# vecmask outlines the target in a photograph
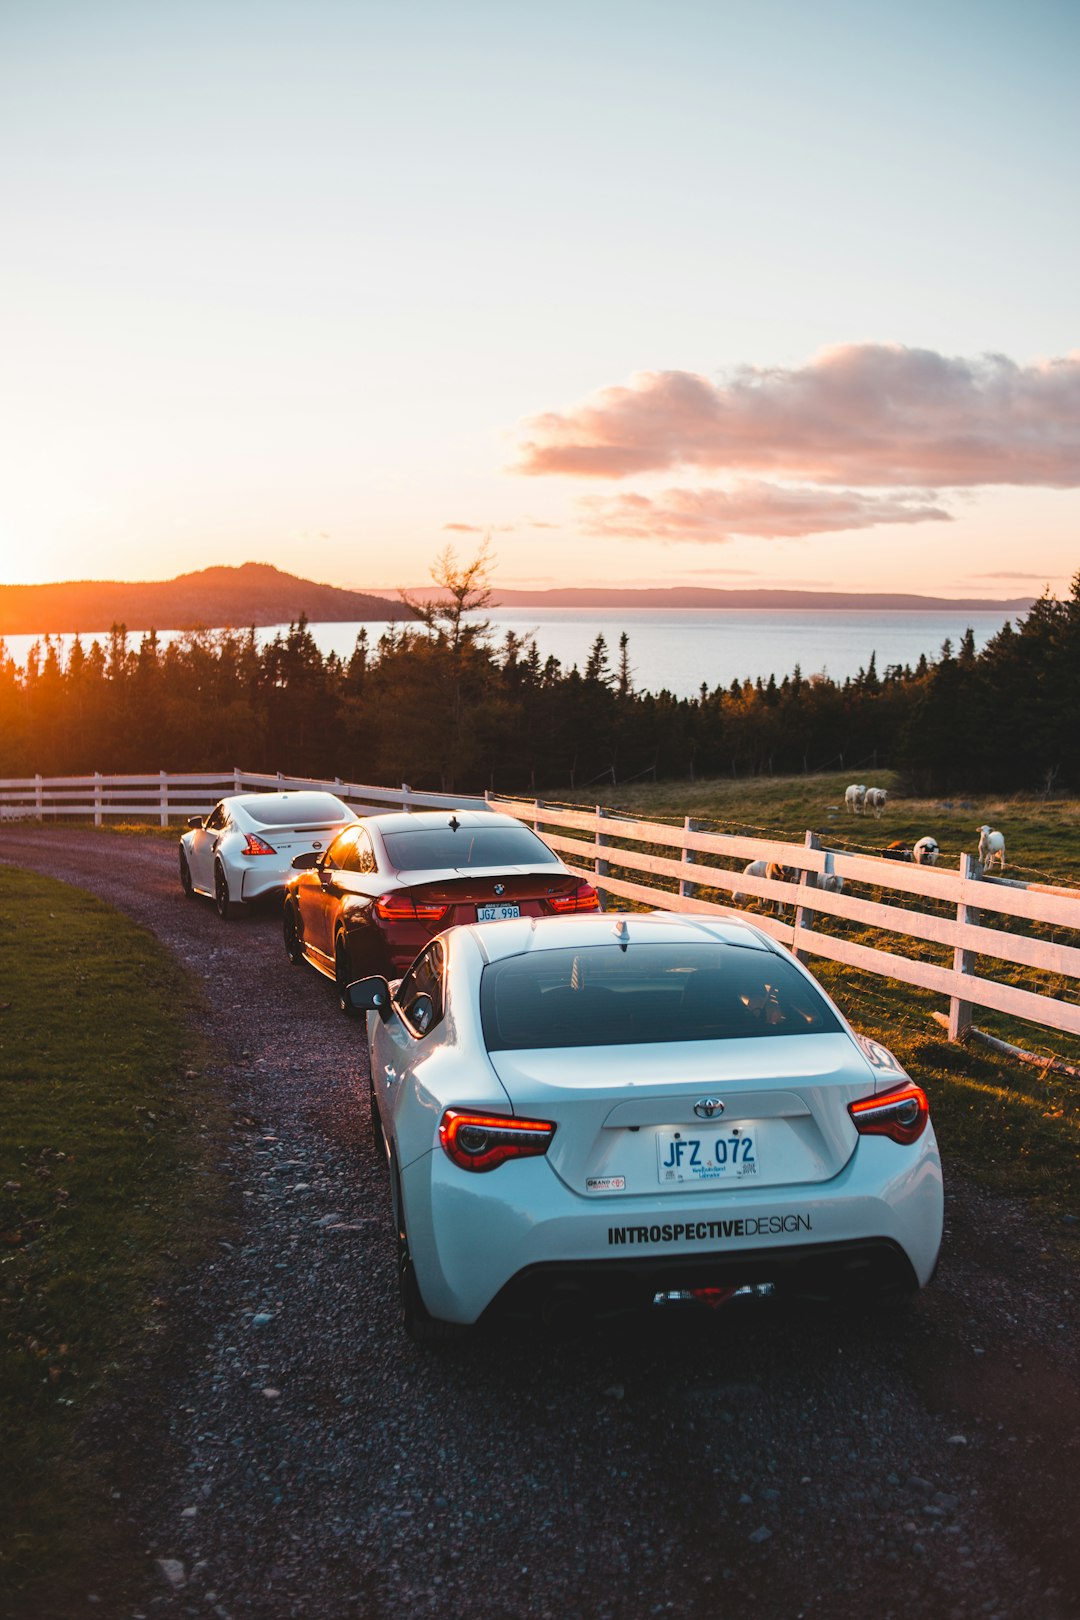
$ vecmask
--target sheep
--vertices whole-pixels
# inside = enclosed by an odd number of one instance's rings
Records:
[[[807,886],[818,889],[823,892],[838,893],[843,891],[843,879],[837,874],[808,872],[807,877]]]
[[[863,801],[864,812],[872,810],[876,819],[879,819],[885,808],[888,795],[887,790],[877,787],[867,787],[865,791]]]
[[[915,864],[932,866],[937,864],[941,850],[936,840],[931,836],[927,835],[919,839],[913,847],[912,857]]]
[[[796,875],[794,871],[777,862],[758,859],[747,864],[743,871],[743,875],[779,882],[793,882]],[[732,895],[734,902],[741,904],[749,903],[757,897],[736,893]]]
[[[850,813],[857,814],[862,813],[864,798],[867,790],[865,785],[853,784],[848,786],[845,792],[845,807]]]
[[[984,871],[988,871],[993,862],[997,861],[999,870],[1003,871],[1005,862],[1005,837],[1000,831],[993,830],[985,824],[979,828],[978,857]]]

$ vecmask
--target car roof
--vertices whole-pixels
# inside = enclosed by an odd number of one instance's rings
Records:
[[[363,818],[365,824],[382,834],[422,830],[448,826],[453,819],[462,827],[518,826],[527,825],[517,818],[504,813],[467,809],[449,808],[441,811],[380,813]]]
[[[492,962],[509,957],[556,949],[629,945],[638,942],[656,944],[716,943],[771,952],[776,948],[770,938],[747,921],[710,914],[659,912],[644,913],[593,913],[563,917],[531,917],[502,922],[467,924],[451,932],[471,935],[486,961]]]
[[[260,819],[259,812],[270,805],[282,808],[295,808],[305,821],[313,815],[324,817],[333,813],[333,819],[342,819],[338,811],[344,810],[347,817],[355,815],[343,801],[327,790],[298,788],[291,790],[272,791],[263,793],[255,792],[228,796],[222,801],[230,810],[238,808],[256,820]]]

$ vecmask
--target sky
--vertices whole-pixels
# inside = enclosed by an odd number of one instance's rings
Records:
[[[1065,589],[1080,566],[1080,101],[1075,92],[1080,10],[1073,0],[533,0],[157,0],[0,0],[0,456],[0,582],[166,578],[206,566],[261,561],[330,584],[387,591],[420,584],[446,545],[467,561],[488,536],[497,586],[636,585],[792,586],[1007,598]]]

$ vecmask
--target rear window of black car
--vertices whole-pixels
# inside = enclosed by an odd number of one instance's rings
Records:
[[[262,826],[285,826],[325,827],[349,820],[352,814],[344,803],[331,794],[297,793],[280,798],[271,796],[248,803],[245,808],[253,821]]]
[[[769,951],[716,942],[678,944],[630,943],[624,949],[615,944],[535,952],[489,964],[481,980],[481,1015],[486,1044],[490,1051],[774,1037],[839,1031],[842,1026],[825,998],[791,963]]]
[[[523,865],[557,864],[558,858],[532,831],[523,826],[459,826],[455,829],[448,825],[384,833],[383,838],[391,866],[398,871],[430,870],[444,868],[484,868]]]

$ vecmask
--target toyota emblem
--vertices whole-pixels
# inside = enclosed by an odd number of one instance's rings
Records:
[[[724,1109],[723,1101],[714,1097],[708,1097],[697,1102],[694,1106],[694,1111],[697,1116],[704,1119],[710,1119],[723,1113]]]

